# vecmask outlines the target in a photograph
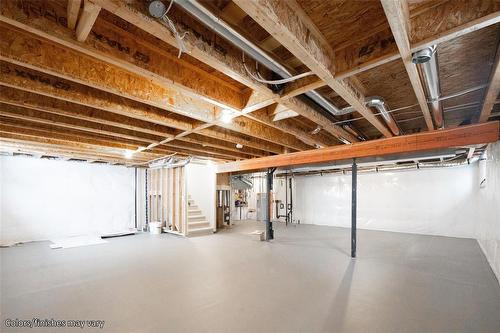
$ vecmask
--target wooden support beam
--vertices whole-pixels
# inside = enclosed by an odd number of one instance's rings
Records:
[[[334,53],[322,35],[318,33],[317,29],[307,16],[300,10],[300,6],[293,0],[288,1],[270,0],[235,0],[236,4],[241,8],[269,33],[273,36],[295,56],[299,59],[339,95],[362,115],[386,137],[392,137],[391,133],[364,103],[364,96],[345,81],[337,80],[334,76]]]
[[[262,170],[272,167],[285,167],[310,165],[348,159],[379,156],[402,153],[408,153],[454,147],[495,142],[499,140],[500,122],[496,121],[486,123],[428,132],[369,141],[353,144],[287,154],[253,159],[223,164],[218,165],[217,173]]]
[[[434,128],[432,118],[422,84],[418,72],[416,65],[412,63],[412,55],[409,36],[410,26],[409,13],[406,0],[381,0],[382,5],[397,45],[416,97],[424,117],[425,122],[429,130],[433,130]]]
[[[479,122],[486,122],[489,118],[497,97],[500,92],[500,43],[497,49],[496,54],[495,61],[492,67],[492,70],[490,75],[489,86],[484,99],[480,115],[479,116]]]
[[[81,5],[81,0],[68,0],[67,3],[67,25],[69,29],[74,30],[76,26]]]
[[[101,7],[93,3],[89,0],[84,0],[84,5],[81,16],[78,22],[76,29],[76,37],[79,42],[84,42],[89,34],[101,9]]]

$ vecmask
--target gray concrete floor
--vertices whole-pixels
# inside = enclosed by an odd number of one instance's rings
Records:
[[[109,332],[409,332],[500,332],[500,287],[475,240],[359,230],[358,258],[352,261],[349,256],[349,229],[303,225],[285,228],[282,224],[276,225],[276,240],[269,243],[252,240],[247,233],[256,229],[255,222],[240,222],[233,229],[209,236],[185,239],[165,234],[157,236],[145,234],[112,239],[107,244],[69,249],[51,250],[48,242],[31,243],[1,250],[1,302],[2,332],[36,332],[36,329],[6,329],[4,320],[37,318],[105,320],[104,330],[91,330]],[[39,329],[44,332],[74,332],[78,329]]]

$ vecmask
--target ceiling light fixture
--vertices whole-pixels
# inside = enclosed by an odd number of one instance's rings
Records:
[[[132,159],[133,155],[134,155],[134,151],[130,150],[125,150],[124,155],[125,158],[128,159]]]
[[[232,114],[231,110],[225,109],[223,109],[221,113],[221,115],[220,119],[222,122],[227,124],[231,123],[233,116],[232,118]]]
[[[243,147],[243,145],[239,143],[237,143],[236,146],[237,149],[242,149]]]

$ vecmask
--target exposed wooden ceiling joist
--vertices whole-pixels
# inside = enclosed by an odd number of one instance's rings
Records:
[[[294,1],[265,0],[257,1],[235,0],[236,4],[272,35],[296,57],[309,68],[361,114],[386,137],[392,137],[391,133],[364,103],[364,96],[345,81],[337,80],[334,76],[335,72],[334,65],[334,52],[323,37],[319,34],[311,21],[300,9],[299,5]]]
[[[84,6],[76,28],[76,39],[81,42],[85,41],[93,26],[101,9],[101,7],[93,3],[88,0],[84,0]]]
[[[85,43],[77,43],[72,39],[70,31],[43,16],[28,15],[17,7],[6,3],[2,8],[1,20],[15,27],[52,41],[65,47],[70,54],[64,57],[66,64],[61,64],[57,67],[68,67],[68,62],[81,63],[78,59],[84,59],[71,49],[93,57],[85,66],[91,68],[99,67],[99,63],[94,58],[113,65],[106,67],[111,70],[116,66],[124,70],[146,78],[144,82],[152,80],[163,87],[169,87],[170,91],[162,91],[158,85],[155,89],[150,88],[147,95],[150,101],[145,100],[135,94],[131,95],[120,92],[120,95],[163,108],[170,103],[176,104],[181,103],[174,111],[182,114],[182,110],[189,110],[193,113],[183,112],[184,115],[207,122],[213,122],[215,118],[213,115],[222,108],[237,110],[242,106],[244,95],[236,89],[221,83],[220,79],[214,77],[191,65],[178,60],[167,52],[145,42],[136,40],[130,33],[116,27],[97,21],[91,35]],[[137,76],[132,80],[116,80],[115,88],[107,82],[108,87],[98,82],[84,81],[80,78],[80,73],[94,73],[94,81],[96,80],[95,73],[103,73],[103,71],[96,70],[89,72],[82,68],[80,72],[72,76],[59,72],[55,73],[55,69],[41,65],[37,70],[43,68],[53,74],[98,88],[116,93],[119,85],[123,86],[123,82],[128,82],[140,84],[140,80]],[[298,130],[292,134],[300,137],[308,135]],[[61,12],[63,9],[52,3],[53,10]],[[265,124],[280,129],[280,127],[272,123]],[[41,54],[45,48],[41,45],[38,50]],[[27,58],[23,65],[27,66],[30,62]],[[142,91],[129,87],[132,92]],[[155,91],[158,95],[155,103],[154,96]],[[162,100],[161,95],[170,97]],[[110,45],[118,45],[121,47],[110,47]],[[212,110],[211,114],[207,114],[207,110]],[[106,73],[107,77],[113,73]],[[121,72],[115,72],[113,76]]]
[[[172,135],[179,134],[178,130],[147,121],[131,118],[120,114],[116,114],[106,111],[64,101],[7,87],[0,86],[0,102],[13,105],[58,115],[84,120],[90,121],[144,133],[156,135],[163,138]],[[206,130],[205,135],[201,136],[200,142],[209,142],[213,139],[234,145],[238,143],[243,144],[247,147],[251,147],[249,153],[261,156],[266,155],[265,151],[276,153],[281,153],[280,147],[258,139],[250,140],[235,136],[227,135],[219,131],[213,130]]]
[[[496,1],[485,0],[480,3],[466,0],[456,0],[454,1],[441,1],[435,3],[424,11],[414,13],[410,12],[411,37],[410,42],[410,49],[412,53],[428,46],[439,44],[500,22],[500,4]],[[335,52],[337,72],[335,77],[342,79],[379,66],[400,58],[396,43],[388,31],[373,35]]]
[[[481,112],[479,116],[479,122],[486,122],[489,118],[494,105],[497,98],[500,92],[500,43],[497,49],[495,59],[490,76],[489,85],[488,89],[485,96],[482,106]]]
[[[76,28],[76,24],[78,19],[78,15],[80,11],[81,4],[81,0],[68,0],[67,5],[67,25],[69,29],[73,30]]]
[[[265,96],[267,100],[273,100],[278,97],[273,94],[271,90],[264,85],[252,79],[246,72],[241,61],[241,54],[237,51],[233,49],[228,49],[222,50],[210,44],[196,31],[191,31],[186,27],[188,33],[183,40],[184,44],[190,55],[208,65],[224,73],[235,80],[251,88]],[[119,1],[93,0],[93,1],[112,13],[146,31],[154,36],[175,47],[178,47],[177,42],[166,27],[156,21],[152,20],[144,13],[145,9],[143,4],[138,1]],[[358,141],[354,136],[338,126],[332,125],[334,130],[331,134],[345,138],[352,142]],[[314,109],[305,107],[299,110],[305,118],[313,116],[320,117]]]
[[[430,130],[434,129],[432,118],[422,84],[418,72],[416,65],[412,61],[412,53],[410,47],[410,39],[409,35],[410,29],[409,11],[405,0],[398,1],[394,0],[381,0],[384,10],[386,16],[390,26],[411,83],[425,120],[428,129]]]

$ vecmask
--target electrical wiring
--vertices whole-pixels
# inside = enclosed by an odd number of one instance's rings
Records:
[[[301,78],[309,76],[314,75],[314,73],[310,71],[287,78],[278,80],[267,80],[263,79],[257,69],[257,76],[252,73],[248,68],[245,61],[245,56],[243,51],[242,55],[242,59],[243,65],[247,73],[248,74],[255,80],[262,83],[275,85],[278,84],[282,84],[294,81]]]

